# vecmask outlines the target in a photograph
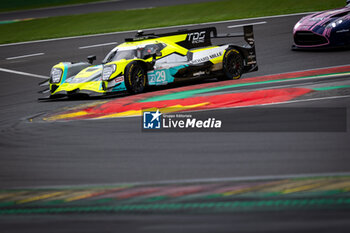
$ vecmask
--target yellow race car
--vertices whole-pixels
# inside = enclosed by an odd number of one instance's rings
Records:
[[[50,93],[49,98],[69,97],[83,94],[91,96],[112,94],[117,92],[126,91],[132,94],[141,93],[149,86],[156,85],[164,85],[178,81],[196,78],[211,78],[215,77],[220,80],[239,79],[243,73],[255,71],[258,69],[256,58],[253,25],[243,27],[244,34],[232,34],[218,35],[215,27],[203,28],[191,30],[181,30],[176,32],[161,34],[146,34],[140,30],[134,38],[126,38],[124,43],[117,46],[107,54],[100,65],[91,65],[97,56],[88,56],[88,62],[73,63],[69,62],[61,62],[53,67],[48,82],[50,88],[42,93]],[[234,37],[244,37],[247,44],[240,46],[233,44],[213,45],[211,40],[221,38],[231,38]]]

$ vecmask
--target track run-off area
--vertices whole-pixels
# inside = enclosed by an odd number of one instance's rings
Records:
[[[246,79],[195,85],[187,87],[176,88],[116,99],[81,107],[76,106],[71,110],[66,109],[62,112],[51,114],[40,118],[45,121],[64,120],[89,119],[96,119],[137,116],[141,116],[143,111],[155,111],[158,109],[163,113],[205,110],[210,110],[239,107],[255,106],[282,103],[296,99],[305,101],[309,98],[326,97],[324,92],[341,89],[342,90],[350,88],[350,66],[337,67],[265,76]],[[333,97],[337,96],[333,91],[327,95]],[[265,85],[262,89],[258,87]],[[293,81],[298,83],[291,84]],[[29,121],[34,120],[30,117]],[[322,82],[326,79],[326,83]]]

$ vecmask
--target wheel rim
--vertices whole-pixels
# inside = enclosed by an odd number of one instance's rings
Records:
[[[241,58],[238,54],[234,53],[227,57],[226,64],[226,69],[230,75],[231,74],[234,77],[240,76],[242,72],[243,68],[243,62]]]
[[[134,73],[132,81],[132,87],[135,92],[138,92],[143,90],[144,86],[145,78],[145,74],[143,69],[139,67],[136,67],[134,71]]]

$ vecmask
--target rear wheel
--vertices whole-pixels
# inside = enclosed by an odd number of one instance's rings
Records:
[[[219,79],[224,80],[226,80],[239,79],[243,73],[244,69],[244,64],[243,59],[241,54],[238,50],[234,49],[230,49],[225,52],[223,60],[223,68],[224,76]]]
[[[127,89],[128,92],[132,94],[142,93],[144,90],[146,86],[147,79],[147,75],[146,71],[139,62],[135,61],[133,61],[128,64],[125,69],[125,76],[124,74],[125,80],[125,85]]]

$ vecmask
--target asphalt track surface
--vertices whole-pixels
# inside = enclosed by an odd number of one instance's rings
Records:
[[[231,177],[241,177],[271,175],[350,172],[349,165],[350,136],[348,132],[328,133],[313,132],[245,133],[141,133],[139,118],[110,119],[105,120],[43,123],[31,123],[25,120],[32,116],[64,107],[87,103],[95,100],[58,101],[52,102],[38,102],[37,84],[41,79],[1,71],[0,143],[1,151],[0,188],[69,185],[81,185],[138,182],[152,182],[166,180],[180,180]],[[85,232],[100,230],[104,232],[113,232],[117,227],[125,231],[164,232],[164,228],[171,232],[214,232],[232,232],[233,227],[238,232],[289,232],[304,231],[327,232],[327,226],[335,232],[342,232],[348,224],[349,211],[305,212],[296,212],[268,213],[253,213],[224,216],[163,217],[155,216],[129,216],[117,218],[113,216],[63,216],[3,217],[1,223],[9,232],[32,231],[47,229],[71,232],[78,228]],[[290,16],[277,18],[241,21],[216,24],[219,32],[232,32],[227,26],[259,21],[268,22],[255,27],[255,34],[259,67],[259,71],[245,75],[245,79],[256,76],[335,66],[348,65],[350,61],[349,51],[305,52],[294,52],[290,50],[292,42],[291,29],[301,16]],[[124,37],[133,35],[134,33],[118,34],[6,46],[0,47],[0,68],[8,69],[47,76],[51,67],[59,61],[79,61],[94,53],[100,60],[114,45],[79,49],[80,47],[115,42],[121,43]],[[349,107],[349,97],[287,104],[292,107]],[[44,55],[8,60],[7,58],[44,52]],[[238,113],[240,109],[222,110],[222,117],[229,117],[231,112]]]
[[[177,5],[186,4],[198,3],[202,2],[213,1],[213,0],[155,0],[111,0],[113,1],[94,2],[96,3],[71,5],[37,9],[17,11],[0,13],[0,21],[20,19],[35,18],[40,18],[58,16],[83,14],[97,12],[115,11],[122,10],[127,10],[147,8],[152,8],[156,7]]]
[[[31,124],[23,121],[26,117],[68,106],[89,102],[85,100],[77,101],[38,102],[37,84],[41,79],[14,74],[1,72],[2,89],[1,96],[1,136],[2,152],[1,187],[51,185],[91,184],[201,178],[285,174],[332,172],[347,171],[349,144],[348,134],[330,134],[316,133],[300,134],[296,133],[252,134],[227,133],[215,134],[140,134],[140,119],[133,118],[46,124]],[[267,24],[255,26],[256,44],[260,71],[245,75],[244,78],[269,74],[349,64],[349,51],[323,52],[290,52],[291,40],[291,29],[299,17],[293,17],[267,19]],[[77,49],[81,46],[101,44],[116,41],[121,43],[123,38],[135,34],[130,32],[126,35],[121,34],[0,47],[0,68],[3,68],[47,76],[52,65],[59,61],[75,61],[84,60],[87,55],[96,54],[100,60],[114,45],[87,49]],[[341,105],[349,103],[347,99],[333,100],[295,104],[303,106],[326,106]],[[8,60],[5,58],[43,52],[45,55],[20,59]],[[243,23],[236,22],[217,25],[219,31],[227,31],[226,26]]]

